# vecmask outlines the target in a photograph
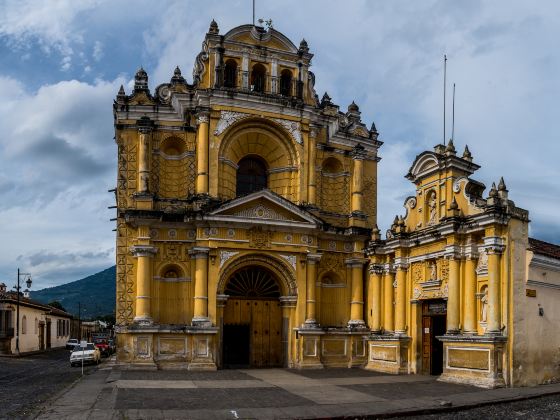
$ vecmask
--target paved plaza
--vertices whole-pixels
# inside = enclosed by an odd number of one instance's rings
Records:
[[[40,419],[60,419],[64,418],[93,419],[273,419],[381,416],[395,416],[413,413],[418,414],[459,407],[478,406],[486,403],[530,398],[534,396],[560,393],[560,384],[530,388],[485,390],[469,386],[449,384],[437,381],[435,377],[416,375],[393,376],[356,369],[329,369],[310,371],[299,371],[283,369],[224,370],[212,372],[121,370],[109,363],[84,378],[43,408],[39,415]]]

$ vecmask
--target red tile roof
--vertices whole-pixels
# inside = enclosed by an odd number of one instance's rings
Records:
[[[560,246],[532,238],[529,238],[530,249],[534,252],[538,254],[560,259]]]

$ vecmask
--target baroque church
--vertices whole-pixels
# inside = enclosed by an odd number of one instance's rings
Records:
[[[121,86],[114,103],[115,139],[118,147],[117,210],[117,359],[120,364],[166,369],[209,370],[232,367],[288,367],[292,368],[357,367],[394,374],[420,373],[438,375],[443,380],[489,387],[533,384],[560,379],[560,338],[549,336],[546,348],[541,344],[560,319],[555,303],[560,297],[560,247],[528,238],[529,213],[511,202],[503,179],[485,195],[485,185],[471,177],[479,168],[467,147],[459,154],[452,141],[419,154],[406,175],[411,182],[411,195],[404,203],[405,211],[383,236],[377,227],[377,169],[381,143],[375,124],[366,125],[355,102],[342,111],[325,92],[320,100],[314,89],[315,75],[310,71],[312,55],[305,39],[297,46],[275,29],[243,24],[222,35],[213,20],[195,62],[191,85],[176,68],[170,80],[150,92],[147,72],[138,69],[130,95]]]

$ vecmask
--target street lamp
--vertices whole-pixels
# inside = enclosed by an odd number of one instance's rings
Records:
[[[16,354],[20,355],[19,354],[19,339],[20,319],[19,315],[20,293],[21,288],[20,283],[20,278],[24,279],[27,286],[27,290],[31,288],[32,281],[30,273],[21,273],[18,267],[17,276],[17,285],[13,287],[16,291],[17,298],[16,311]]]

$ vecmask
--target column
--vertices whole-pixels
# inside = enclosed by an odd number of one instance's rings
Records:
[[[386,264],[384,268],[383,295],[384,293],[384,309],[383,326],[385,331],[390,332],[394,332],[394,271],[390,264]]]
[[[372,294],[371,298],[372,310],[372,323],[370,326],[372,332],[379,332],[381,329],[381,287],[383,268],[380,264],[374,264],[370,266],[370,277]]]
[[[500,297],[501,289],[500,285],[501,279],[501,254],[503,251],[503,247],[498,245],[494,245],[486,248],[486,252],[488,253],[488,305],[487,328],[487,333],[493,335],[501,335],[501,301]]]
[[[352,259],[347,259],[346,263],[351,269],[351,290],[352,288],[351,312],[350,319],[348,323],[349,327],[365,327],[365,323],[363,319],[363,307],[364,303],[363,298],[363,267],[365,260],[358,258],[354,258]]]
[[[142,245],[132,246],[131,252],[137,259],[136,290],[136,308],[134,322],[143,325],[148,325],[152,324],[151,309],[151,285],[152,275],[151,260],[158,250],[152,246]]]
[[[208,258],[209,248],[203,247],[195,247],[189,252],[195,261],[195,269],[194,302],[194,315],[192,320],[192,324],[206,324],[209,322],[208,315]]]
[[[138,123],[139,127],[138,169],[137,193],[149,193],[149,187],[150,171],[149,167],[150,149],[150,138],[152,130],[151,121],[140,120]]]
[[[395,264],[397,269],[396,278],[397,288],[396,292],[395,323],[395,334],[402,335],[406,335],[406,277],[408,265],[398,259]]]
[[[317,326],[316,315],[316,296],[317,268],[316,263],[321,259],[321,254],[307,254],[306,275],[306,291],[307,295],[306,304],[306,317],[305,326],[309,327],[313,327]]]
[[[309,141],[308,164],[308,203],[312,205],[316,205],[316,140],[317,132],[315,128],[311,128],[308,137]]]
[[[477,261],[474,254],[472,254],[467,256],[467,260],[465,262],[465,296],[464,303],[465,307],[464,312],[464,332],[467,334],[477,334],[476,319],[476,282],[477,276],[476,271]]]
[[[208,194],[208,144],[209,122],[209,118],[208,114],[200,114],[197,118],[198,129],[197,130],[197,148],[196,152],[197,156],[197,167],[196,190],[196,194]]]
[[[355,147],[352,153],[353,162],[354,164],[352,180],[351,203],[351,209],[352,213],[363,213],[363,161],[366,156],[365,152],[362,147]]]
[[[447,308],[447,334],[459,334],[460,312],[460,261],[457,257],[454,247],[449,247],[445,258],[447,258],[449,263],[448,295]]]

